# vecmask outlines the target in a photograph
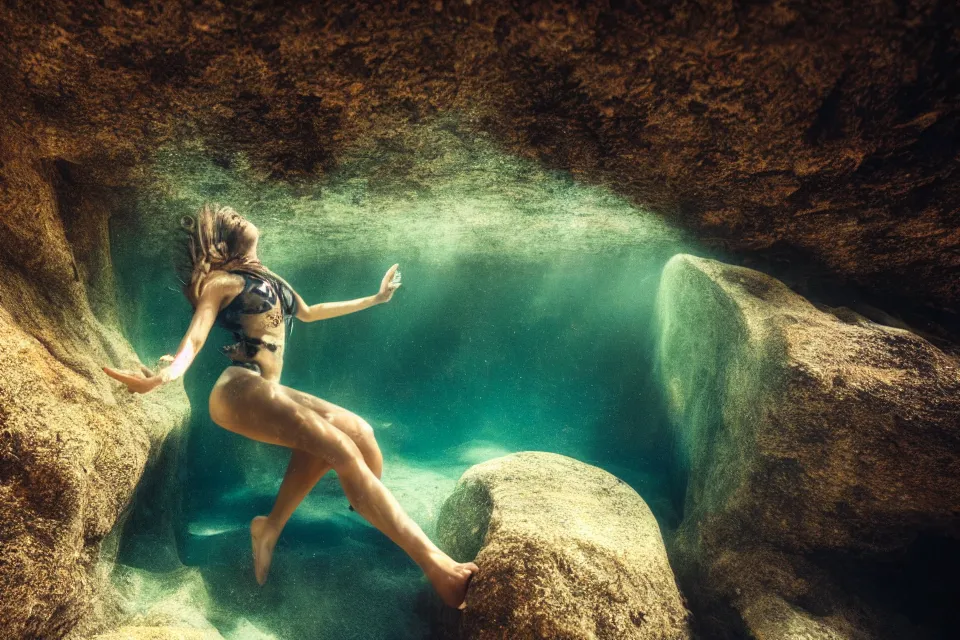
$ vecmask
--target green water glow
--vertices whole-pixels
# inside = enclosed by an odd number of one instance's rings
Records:
[[[314,184],[291,186],[255,174],[240,156],[223,157],[197,146],[161,151],[151,168],[155,187],[144,193],[132,221],[111,230],[127,332],[144,362],[174,351],[189,322],[190,307],[181,294],[172,267],[178,218],[212,199],[234,207],[261,228],[260,256],[264,263],[285,277],[308,302],[343,300],[374,294],[387,267],[400,262],[404,284],[388,304],[310,325],[294,323],[282,382],[348,408],[372,423],[385,456],[384,483],[429,535],[438,509],[462,471],[475,463],[516,450],[545,450],[569,455],[608,469],[638,489],[665,526],[675,523],[668,473],[671,457],[665,411],[654,371],[653,313],[660,271],[671,255],[688,249],[681,236],[653,215],[600,188],[577,184],[568,175],[499,153],[491,142],[448,120],[399,132],[393,139],[366,143],[345,156],[338,170]],[[295,514],[281,538],[267,585],[260,589],[253,580],[247,525],[254,515],[268,513],[288,459],[288,451],[248,440],[214,426],[205,410],[208,392],[228,361],[216,349],[231,339],[216,328],[184,381],[194,410],[185,457],[179,472],[185,495],[178,537],[179,560],[199,568],[210,593],[207,615],[227,638],[419,638],[428,632],[426,620],[437,604],[416,566],[383,536],[350,511],[333,474],[323,479]],[[120,560],[137,567],[137,553],[129,550]]]

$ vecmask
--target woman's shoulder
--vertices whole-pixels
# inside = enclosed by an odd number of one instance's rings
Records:
[[[220,270],[214,270],[209,273],[204,282],[202,295],[206,294],[215,295],[219,297],[236,296],[241,292],[245,285],[245,278],[241,275],[236,273]]]
[[[207,277],[207,282],[213,283],[217,283],[222,286],[234,283],[243,283],[245,280],[244,274],[234,271],[228,271],[217,269],[210,272]]]

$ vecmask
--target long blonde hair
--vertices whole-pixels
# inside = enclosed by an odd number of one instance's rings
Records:
[[[194,308],[196,308],[208,275],[214,271],[244,270],[263,276],[279,278],[260,262],[239,253],[240,247],[234,227],[228,224],[229,218],[237,213],[234,209],[214,203],[206,203],[195,217],[185,215],[181,220],[181,226],[188,235],[186,256],[180,268],[184,294]]]

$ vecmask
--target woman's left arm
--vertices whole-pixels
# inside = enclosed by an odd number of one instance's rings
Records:
[[[299,294],[293,291],[297,302],[297,310],[296,317],[305,322],[312,322],[331,318],[355,312],[390,300],[393,294],[401,285],[399,275],[397,274],[398,264],[394,264],[383,277],[380,288],[377,294],[346,301],[319,303],[312,305],[307,304]]]

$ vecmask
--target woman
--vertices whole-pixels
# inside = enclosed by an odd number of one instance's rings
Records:
[[[265,583],[277,537],[296,507],[321,477],[333,468],[353,509],[400,546],[422,569],[442,599],[449,606],[463,608],[468,581],[478,569],[474,563],[457,563],[432,543],[380,481],[383,459],[369,423],[342,407],[279,383],[284,354],[285,326],[294,316],[307,323],[355,312],[390,300],[401,281],[396,263],[385,274],[377,294],[353,300],[309,305],[283,280],[267,269],[257,258],[258,229],[231,208],[207,204],[195,220],[187,216],[182,223],[189,234],[189,274],[183,291],[196,311],[176,355],[160,359],[170,365],[155,374],[144,366],[139,374],[104,368],[105,373],[126,385],[131,393],[145,393],[184,374],[202,347],[215,321],[233,332],[238,342],[224,349],[231,361],[213,387],[209,401],[210,416],[219,426],[252,439],[291,448],[292,455],[271,514],[254,517],[250,525],[256,581]]]

